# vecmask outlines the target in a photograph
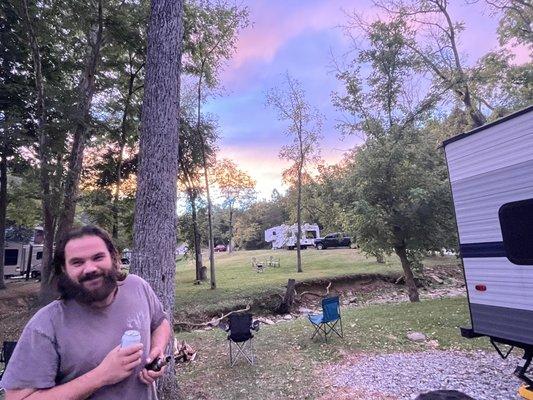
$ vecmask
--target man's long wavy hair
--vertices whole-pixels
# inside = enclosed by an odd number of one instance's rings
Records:
[[[113,266],[115,270],[117,281],[123,281],[126,277],[128,275],[120,270],[120,257],[117,249],[113,243],[111,238],[105,230],[93,225],[87,225],[80,228],[73,229],[66,234],[61,243],[59,243],[54,255],[54,272],[56,277],[58,277],[57,286],[61,299],[68,299],[72,297],[72,294],[63,283],[66,276],[65,265],[66,265],[65,254],[65,247],[70,240],[81,238],[87,236],[96,236],[103,240],[111,257]]]

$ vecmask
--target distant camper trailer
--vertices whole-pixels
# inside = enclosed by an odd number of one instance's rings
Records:
[[[265,241],[271,243],[272,243],[272,249],[278,249],[285,248],[291,250],[295,248],[297,243],[296,238],[298,229],[297,224],[291,225],[286,225],[284,224],[279,226],[273,227],[265,230]],[[305,223],[301,225],[301,235],[300,244],[301,248],[313,247],[315,239],[320,237],[320,231],[318,225]]]
[[[448,167],[457,223],[461,256],[463,261],[472,328],[461,328],[462,335],[469,338],[487,336],[496,347],[500,343],[516,346],[525,350],[525,367],[518,368],[516,374],[525,381],[532,383],[525,375],[533,356],[533,105],[525,109],[501,119],[445,141],[444,146]]]
[[[19,276],[25,274],[27,269],[29,253],[30,253],[30,245],[16,242],[5,242],[4,259],[4,276],[7,277]],[[43,245],[33,245],[32,252],[31,268],[30,273],[32,277],[40,277],[43,252]]]

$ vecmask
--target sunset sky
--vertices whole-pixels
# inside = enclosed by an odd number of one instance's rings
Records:
[[[252,25],[240,33],[236,54],[227,64],[221,75],[221,82],[225,89],[221,96],[210,99],[205,109],[218,117],[220,129],[219,158],[230,158],[256,179],[259,198],[269,198],[273,189],[284,190],[281,180],[281,172],[289,165],[278,157],[280,148],[291,140],[284,133],[285,123],[278,121],[275,112],[265,106],[265,94],[268,89],[280,85],[283,73],[288,72],[302,83],[310,103],[319,109],[326,117],[323,129],[324,138],[320,144],[322,156],[326,163],[331,164],[340,160],[344,152],[362,141],[359,137],[351,136],[343,138],[334,126],[340,115],[331,104],[331,92],[341,88],[331,71],[331,54],[340,57],[350,50],[350,44],[340,27],[346,24],[348,19],[346,13],[361,12],[368,18],[374,18],[378,12],[367,0],[252,0],[243,2],[249,7]],[[491,15],[482,1],[469,5],[461,0],[452,0],[451,16],[465,22],[465,30],[461,36],[461,49],[471,64],[488,51],[498,48],[496,31],[498,18]],[[517,51],[519,62],[527,56],[526,52]]]

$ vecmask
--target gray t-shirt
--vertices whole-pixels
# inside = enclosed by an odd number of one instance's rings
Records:
[[[17,389],[28,388],[45,389],[66,383],[97,367],[109,352],[120,343],[123,333],[127,330],[139,330],[144,348],[142,362],[130,377],[116,384],[103,387],[88,398],[94,400],[121,400],[128,399],[153,400],[152,388],[140,381],[138,375],[149,353],[152,332],[167,318],[161,303],[147,282],[137,276],[129,274],[124,281],[120,282],[117,294],[113,302],[107,307],[100,309],[81,304],[73,300],[57,300],[37,312],[26,326],[11,358],[0,385],[7,389]]]

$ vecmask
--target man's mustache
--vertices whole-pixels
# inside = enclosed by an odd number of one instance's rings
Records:
[[[82,276],[79,280],[80,284],[81,283],[95,279],[101,277],[103,277],[105,274],[101,272],[95,271],[90,273],[89,273]]]

